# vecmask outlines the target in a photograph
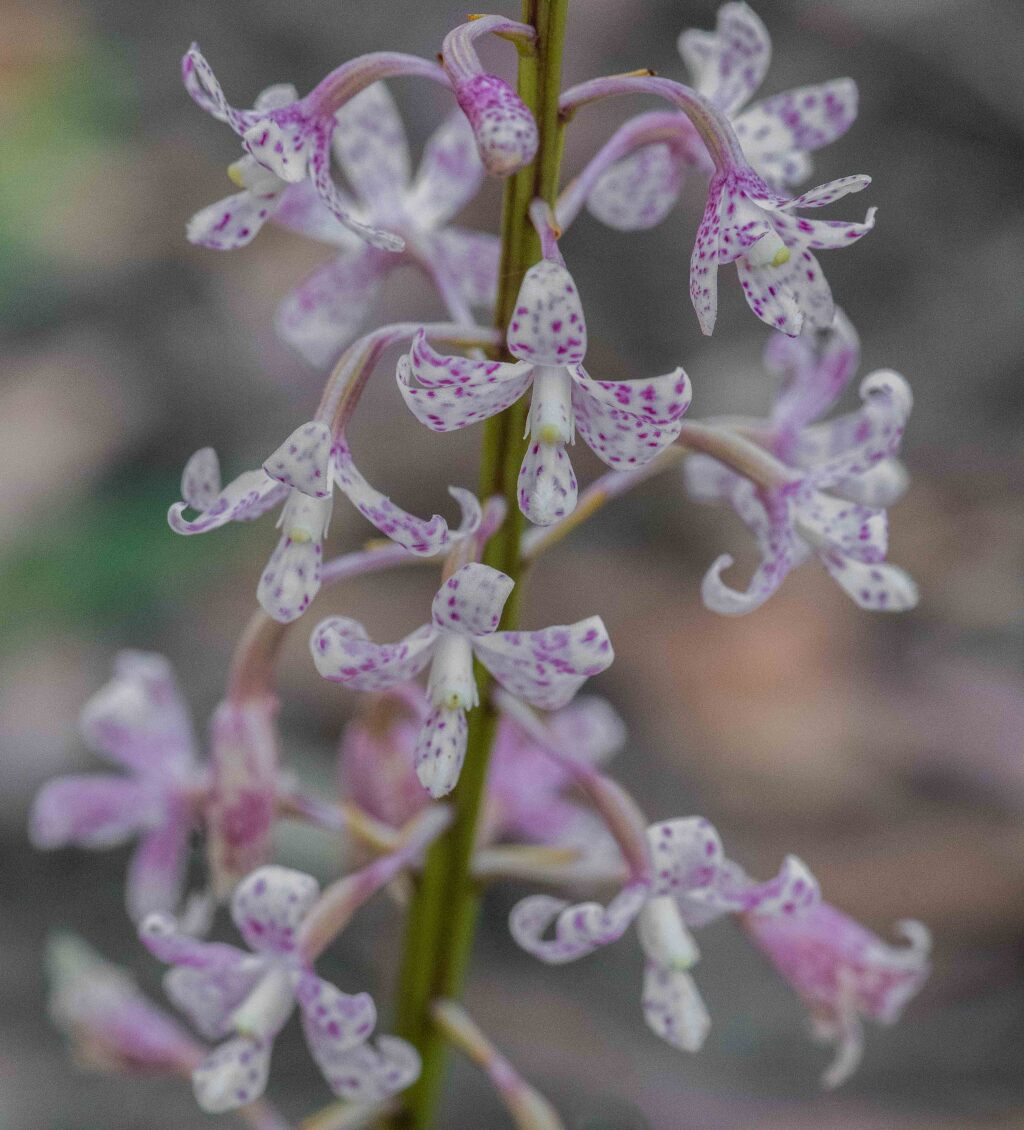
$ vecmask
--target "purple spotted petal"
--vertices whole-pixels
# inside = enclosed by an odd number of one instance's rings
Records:
[[[211,446],[197,450],[188,460],[182,474],[181,483],[181,491],[183,500],[194,509],[202,511],[210,507],[220,492],[221,488],[221,478],[218,458],[215,451]]]
[[[567,704],[587,679],[608,668],[615,656],[601,617],[594,616],[571,625],[552,627],[537,631],[508,631],[474,639],[474,649],[479,659],[506,689],[536,706],[546,709],[557,709]]]
[[[522,362],[506,363],[437,354],[430,346],[422,330],[417,335],[410,354],[400,359],[397,372],[399,388],[406,403],[417,418],[433,430],[443,432],[459,429],[495,415],[517,401],[528,388],[533,376],[533,367]]]
[[[314,140],[314,133],[311,125],[300,112],[288,113],[273,111],[259,116],[242,134],[244,148],[259,164],[287,183],[298,183],[306,177],[310,151]]]
[[[862,191],[871,184],[871,178],[861,173],[840,178],[817,186],[784,203],[780,209],[785,212],[792,212],[805,208],[823,207],[851,193]]]
[[[831,322],[834,311],[831,291],[819,266],[810,252],[803,251],[790,259],[789,263],[779,266],[753,267],[744,257],[737,260],[737,273],[743,293],[748,305],[757,318],[774,329],[792,336],[799,335],[809,308],[815,312],[810,324],[823,327]]]
[[[354,620],[342,617],[333,617],[321,622],[314,631],[310,641],[313,659],[319,673],[328,680],[342,683],[354,690],[380,691],[413,678],[428,664],[437,640],[437,630],[431,625],[424,625],[400,642],[392,644],[377,644],[370,640],[363,626]]]
[[[642,1002],[644,1015],[648,1027],[666,1042],[687,1052],[695,1053],[701,1049],[710,1030],[711,1020],[694,980],[688,972],[660,966],[650,959],[645,966]]]
[[[340,439],[335,442],[332,454],[335,482],[352,503],[380,532],[416,555],[431,556],[450,543],[452,533],[443,517],[435,515],[429,520],[421,519],[405,511],[369,484],[355,466],[346,442]]]
[[[211,1040],[221,1039],[233,1031],[232,1018],[235,1012],[250,995],[265,972],[264,960],[235,951],[238,956],[234,964],[225,964],[215,969],[200,969],[189,966],[178,966],[168,971],[164,979],[164,989],[168,998],[203,1036]]]
[[[168,513],[168,523],[175,532],[186,535],[208,532],[232,521],[248,520],[260,515],[285,497],[288,490],[260,469],[245,472],[224,487],[206,509],[193,519],[186,519],[183,514],[189,507],[189,503],[184,501],[173,504]]]
[[[404,127],[396,106],[384,83],[375,83],[344,104],[335,115],[337,124],[333,132],[332,145],[335,157],[347,181],[362,202],[385,211],[397,205],[409,183],[410,161]]]
[[[669,895],[680,897],[710,886],[717,879],[721,867],[726,863],[723,846],[717,832],[708,820],[700,817],[689,817],[656,823],[648,828],[647,837],[653,868],[653,880],[652,895],[656,897]]]
[[[322,579],[323,541],[332,508],[331,498],[316,500],[294,491],[282,513],[282,536],[262,574],[257,589],[257,598],[268,615],[282,623],[290,623],[303,614],[319,591]]]
[[[461,111],[452,113],[428,139],[416,177],[405,201],[405,209],[424,230],[438,228],[452,219],[479,190],[485,171],[477,151],[472,129]]]
[[[196,104],[216,119],[228,124],[240,136],[259,115],[251,111],[239,111],[228,104],[222,90],[209,65],[196,44],[192,44],[182,61],[182,77],[187,92]]]
[[[490,311],[496,299],[500,256],[500,241],[496,236],[452,226],[436,232],[428,239],[429,252],[443,271],[453,279],[466,304],[470,307]]]
[[[438,799],[450,793],[457,783],[465,757],[468,731],[465,709],[452,709],[440,706],[432,709],[419,732],[414,751],[414,763],[417,775],[423,787],[432,798]]]
[[[263,468],[271,477],[313,498],[320,499],[328,497],[331,493],[330,471],[331,433],[327,425],[319,421],[311,421],[301,425],[287,438],[263,464]]]
[[[530,521],[539,526],[550,525],[574,511],[578,495],[578,484],[564,444],[548,444],[531,440],[520,469],[517,488],[520,510]]]
[[[84,705],[79,722],[83,737],[90,746],[114,762],[142,775],[162,781],[177,781],[195,764],[195,741],[187,707],[181,697],[169,661],[154,653],[126,650],[117,654],[113,678]]]
[[[364,246],[363,241],[342,224],[326,206],[310,180],[304,180],[299,183],[286,186],[272,220],[275,224],[313,240],[331,245],[347,252],[352,252]],[[351,209],[356,207],[353,201]],[[339,189],[339,196],[343,195]]]
[[[505,81],[493,75],[479,74],[456,86],[456,98],[471,127],[481,160],[488,174],[497,177],[507,177],[530,163],[536,154],[539,142],[537,126],[530,112],[513,88]]]
[[[860,608],[870,611],[902,612],[914,608],[920,599],[917,584],[903,569],[882,562],[871,564],[859,561],[835,551],[827,550],[819,555],[829,572]]]
[[[186,231],[188,242],[214,250],[232,250],[248,245],[273,215],[279,204],[284,185],[280,188],[258,193],[248,190],[233,195],[209,205],[193,215],[188,223]]]
[[[407,1088],[418,1078],[421,1066],[419,1055],[411,1045],[396,1037],[380,1035],[375,1046],[366,1043],[348,1051],[340,1051],[321,1045],[310,1049],[332,1091],[352,1103],[370,1103],[382,1100]]]
[[[270,954],[288,954],[294,951],[296,931],[319,895],[319,887],[315,879],[301,872],[278,866],[265,866],[252,873],[236,888],[231,905],[232,917],[241,935],[252,950]]]
[[[213,1114],[235,1110],[252,1102],[263,1094],[268,1080],[272,1044],[272,1040],[259,1040],[247,1037],[237,1037],[215,1048],[194,1071],[192,1077],[194,1094],[201,1109]]]
[[[884,560],[887,552],[887,516],[884,510],[866,507],[813,490],[800,501],[797,511],[797,519],[801,533],[814,545],[819,546],[826,544],[859,561],[872,563]]]
[[[130,917],[137,922],[154,912],[175,910],[180,902],[184,887],[189,853],[189,840],[192,824],[191,816],[182,806],[170,803],[161,823],[144,835],[130,863],[126,882],[125,893]]]
[[[659,224],[669,213],[679,198],[684,184],[686,162],[683,154],[668,144],[661,142],[644,146],[617,162],[604,172],[587,199],[587,208],[596,218],[608,226],[621,231],[647,230]]]
[[[510,925],[512,936],[523,949],[545,962],[559,964],[575,960],[619,939],[635,919],[647,898],[648,888],[647,883],[633,882],[624,887],[606,906],[592,902],[573,905],[564,900],[546,895],[529,896],[518,903],[511,912]],[[554,937],[547,940],[544,935],[553,925]]]
[[[308,972],[300,979],[296,993],[302,1016],[303,1030],[312,1055],[317,1062],[329,1061],[333,1055],[345,1052],[367,1040],[371,1034],[376,1023],[376,1008],[370,995],[364,992],[353,995],[346,994],[327,982]]]
[[[777,207],[771,213],[771,223],[785,243],[793,248],[806,248],[816,250],[833,250],[848,246],[857,241],[873,229],[875,220],[876,208],[869,208],[863,222],[831,220],[811,220]],[[814,191],[822,193],[830,189],[843,196],[834,186],[844,182],[832,182]],[[844,178],[845,182],[859,178]],[[821,327],[826,329],[830,322]]]
[[[719,7],[715,33],[693,30],[683,32],[679,38],[679,49],[698,90],[716,103],[728,114],[732,114],[748,101],[764,79],[771,59],[771,41],[765,26],[759,18],[744,2],[730,2]]]
[[[376,247],[362,246],[335,257],[309,275],[280,303],[275,316],[275,327],[279,335],[313,365],[322,366],[334,361],[344,348],[351,343],[377,298],[382,280],[397,261],[397,257],[385,254]]]
[[[838,496],[868,507],[884,507],[893,504],[904,494],[909,484],[909,476],[905,467],[896,459],[889,457],[866,470],[849,477],[839,476],[830,489]]]
[[[446,580],[434,598],[432,605],[432,620],[437,628],[475,636],[492,633],[497,629],[503,608],[514,586],[513,580],[500,571],[479,563],[471,563],[462,567]]]
[[[127,777],[97,774],[67,776],[48,781],[35,797],[29,819],[29,834],[34,847],[46,849],[74,845],[89,848],[106,848],[126,843],[160,816],[159,800],[145,784]]]
[[[587,338],[582,306],[574,281],[565,266],[549,260],[543,260],[529,269],[523,279],[508,329],[508,348],[512,355],[531,364],[556,366],[580,363],[585,355]]]

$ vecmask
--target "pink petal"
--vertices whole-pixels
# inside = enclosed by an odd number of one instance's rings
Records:
[[[258,193],[246,190],[209,205],[193,215],[188,223],[186,231],[188,242],[211,249],[220,250],[232,250],[248,245],[274,213],[281,199],[281,190]]]
[[[160,816],[160,803],[146,786],[132,778],[98,774],[67,776],[48,781],[34,798],[29,820],[29,835],[34,847],[45,849],[74,845],[89,848],[107,848],[126,843]]]
[[[478,74],[456,86],[456,98],[472,129],[481,160],[488,174],[497,177],[507,177],[530,163],[537,152],[539,138],[536,124],[529,110],[512,87],[502,79],[490,74]]]
[[[470,563],[457,570],[442,586],[434,598],[432,605],[432,620],[437,628],[475,636],[491,633],[497,629],[503,608],[514,586],[514,582],[502,572],[480,563]]]
[[[428,139],[415,180],[405,200],[405,209],[423,229],[435,229],[451,220],[477,192],[484,178],[484,169],[478,154],[472,129],[461,111],[454,111]]]
[[[771,41],[764,24],[746,3],[731,2],[722,5],[718,11],[715,32],[685,31],[679,38],[679,50],[692,75],[697,89],[716,103],[728,114],[732,114],[748,101],[764,79],[771,59]]]
[[[312,1055],[318,1064],[329,1061],[336,1053],[343,1053],[368,1040],[376,1023],[376,1008],[370,995],[364,992],[353,995],[346,994],[327,982],[311,974],[304,974],[299,982],[296,995],[301,1010],[303,1031]]]
[[[183,892],[189,853],[189,843],[192,821],[188,812],[171,810],[165,816],[163,822],[144,836],[130,863],[125,890],[129,914],[134,921],[140,921],[151,913],[159,911],[172,911],[177,908]]]
[[[587,337],[582,305],[573,279],[565,267],[551,260],[542,260],[528,270],[522,282],[509,324],[507,341],[510,354],[535,365],[569,365],[582,361],[586,351]]]
[[[319,885],[310,875],[280,866],[265,866],[251,873],[236,889],[231,902],[232,919],[248,946],[254,951],[273,954],[288,954],[294,951],[296,931],[319,895]]]
[[[587,199],[587,208],[596,218],[608,226],[621,231],[646,230],[660,224],[678,200],[683,187],[686,165],[683,154],[666,143],[656,143],[643,146],[630,155],[617,162],[604,172]]]

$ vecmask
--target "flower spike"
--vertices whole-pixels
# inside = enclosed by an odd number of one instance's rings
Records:
[[[442,586],[433,600],[431,621],[396,644],[375,644],[360,623],[340,616],[320,622],[309,641],[315,665],[323,677],[356,690],[380,691],[411,679],[430,664],[428,692],[432,708],[420,730],[414,755],[418,776],[425,789],[435,798],[447,795],[458,781],[466,748],[466,711],[478,704],[472,664],[474,655],[504,687],[535,705],[551,710],[566,706],[587,678],[608,668],[614,653],[600,617],[536,631],[497,631],[502,609],[514,584],[505,574],[476,562],[459,568]]]

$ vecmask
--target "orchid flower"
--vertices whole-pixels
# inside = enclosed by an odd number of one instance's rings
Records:
[[[465,755],[467,736],[466,711],[479,704],[472,663],[474,655],[505,689],[537,706],[554,710],[566,705],[588,678],[608,668],[614,655],[603,621],[597,616],[572,624],[535,631],[497,631],[502,609],[515,583],[503,573],[477,562],[462,566],[445,581],[433,600],[431,621],[397,643],[381,645],[370,640],[362,624],[340,616],[321,621],[309,642],[315,664],[322,677],[360,691],[380,691],[411,679],[430,664],[428,687],[431,710],[419,731],[413,758],[419,779],[433,798],[444,796],[456,785]]]
[[[362,56],[340,66],[302,99],[292,85],[282,84],[265,89],[251,110],[239,110],[229,105],[215,76],[195,44],[182,59],[182,73],[187,92],[202,109],[229,126],[241,139],[247,154],[228,171],[242,192],[203,209],[189,222],[188,235],[193,242],[224,250],[247,244],[281,206],[287,186],[309,181],[316,195],[339,222],[365,242],[387,251],[402,251],[403,238],[357,218],[350,200],[336,187],[331,174],[331,153],[334,137],[349,153],[348,173],[365,177],[366,183],[381,175],[378,165],[394,160],[385,126],[369,145],[365,124],[359,138],[362,146],[350,146],[344,132],[336,113],[362,91],[379,80],[404,74],[427,78],[447,86],[448,80],[441,68],[422,59],[396,53],[379,53]]]
[[[572,780],[565,766],[553,760],[512,717],[502,713],[491,758],[482,821],[481,842],[514,838],[522,841],[592,850],[606,839],[592,812],[567,797]],[[362,712],[346,727],[338,753],[343,789],[367,812],[393,826],[403,825],[429,803],[413,767],[417,738],[430,713],[430,702],[416,684],[400,684],[370,699]],[[624,724],[610,705],[600,697],[581,695],[546,720],[555,741],[574,759],[585,764],[601,764],[625,743]]]
[[[746,932],[805,1003],[811,1015],[817,1039],[835,1044],[836,1056],[821,1080],[828,1089],[841,1085],[857,1069],[863,1053],[862,1016],[884,1025],[895,1024],[907,1002],[918,992],[929,974],[930,935],[923,923],[907,919],[897,925],[908,943],[903,949],[891,945],[827,903],[820,903],[799,917],[744,917]]]
[[[438,355],[421,330],[408,356],[401,358],[396,376],[403,396],[416,417],[434,431],[445,432],[462,428],[503,411],[533,387],[527,431],[531,439],[520,470],[518,495],[521,511],[536,525],[550,525],[574,511],[578,492],[577,481],[565,449],[579,431],[590,448],[614,470],[628,470],[647,463],[676,439],[691,398],[690,380],[681,368],[647,381],[600,381],[592,379],[582,365],[588,336],[577,288],[551,239],[541,261],[526,271],[508,330],[507,347],[516,362],[502,362]]]
[[[123,650],[116,658],[113,679],[88,701],[80,714],[80,730],[87,744],[127,773],[64,776],[47,782],[36,797],[30,815],[30,836],[35,847],[54,848],[72,844],[95,849],[114,847],[139,836],[140,842],[129,868],[125,892],[130,915],[137,920],[153,911],[174,909],[182,897],[190,838],[208,784],[198,764],[192,726],[168,662],[157,654]]]
[[[333,154],[355,197],[350,211],[368,226],[384,227],[401,235],[406,249],[397,255],[366,244],[333,216],[309,182],[287,186],[274,214],[275,221],[286,228],[338,248],[341,253],[307,278],[280,306],[276,318],[277,332],[314,365],[328,362],[352,339],[376,300],[383,280],[394,268],[409,263],[419,267],[432,279],[455,316],[465,317],[471,308],[492,309],[496,292],[499,242],[495,236],[450,225],[450,220],[476,194],[485,173],[464,115],[456,110],[427,141],[418,175],[411,180],[408,146],[400,116],[385,85],[375,83],[338,111]]]
[[[694,89],[725,112],[752,168],[773,190],[784,191],[808,179],[813,168],[810,153],[836,140],[848,130],[857,116],[858,96],[856,84],[848,77],[794,89],[745,107],[765,77],[771,59],[771,42],[766,27],[752,9],[743,3],[727,3],[718,9],[716,32],[686,30],[679,36],[679,51],[690,72]],[[595,175],[585,175],[587,209],[606,225],[625,231],[645,229],[662,221],[683,190],[687,167],[711,173],[711,160],[690,121],[683,115],[658,112],[639,116],[624,125],[593,162]]]
[[[758,608],[779,586],[787,574],[813,553],[860,608],[878,611],[905,611],[917,603],[917,587],[904,570],[886,563],[888,521],[883,506],[897,497],[907,480],[893,458],[899,447],[913,399],[905,379],[890,370],[869,374],[860,385],[861,409],[827,424],[814,423],[836,400],[855,371],[857,354],[856,339],[848,322],[840,315],[820,351],[808,335],[793,343],[774,341],[768,348],[768,363],[788,365],[790,377],[779,397],[767,428],[768,444],[781,460],[781,486],[767,487],[743,478],[706,455],[694,455],[684,466],[687,488],[697,500],[730,504],[757,538],[762,558],[745,592],[726,586],[721,574],[734,562],[730,555],[719,556],[703,580],[702,596],[709,609],[733,616]]]
[[[376,1049],[368,1041],[376,1020],[376,1008],[368,993],[346,994],[317,976],[297,944],[301,928],[319,897],[319,886],[312,877],[277,865],[259,868],[237,887],[230,906],[233,920],[251,953],[225,943],[199,941],[182,932],[169,915],[152,915],[142,923],[141,939],[156,958],[174,967],[165,977],[166,994],[206,1038],[224,1040],[193,1071],[193,1085],[200,1108],[212,1114],[237,1108],[258,1098],[265,1090],[274,1040],[298,1003],[308,1048],[332,1090],[346,1099],[369,1102],[400,1091],[416,1080],[420,1062],[413,1047],[394,1037],[380,1036]]]
[[[458,487],[450,490],[462,509],[463,525],[453,533],[439,514],[425,522],[402,510],[369,484],[355,466],[345,438],[333,436],[327,424],[314,420],[300,426],[266,461],[262,469],[247,471],[222,488],[217,456],[211,447],[196,452],[185,466],[181,486],[184,501],[173,504],[167,517],[172,529],[186,535],[203,533],[233,521],[248,521],[284,502],[279,523],[283,534],[260,579],[257,596],[266,613],[280,622],[290,622],[303,614],[319,590],[322,576],[323,546],[333,506],[333,489],[336,485],[371,523],[415,555],[431,556],[448,547],[453,538],[470,535],[480,521],[480,507],[474,496]],[[186,519],[184,513],[190,506],[199,512],[198,518]]]
[[[619,939],[635,921],[645,962],[642,1002],[646,1023],[659,1037],[684,1050],[697,1051],[702,1045],[711,1022],[690,973],[700,954],[688,928],[703,926],[726,914],[740,914],[751,920],[780,916],[797,919],[820,899],[816,881],[799,858],[788,856],[776,877],[761,884],[748,878],[738,865],[726,858],[720,836],[706,819],[693,817],[650,825],[645,835],[652,868],[646,878],[635,874],[607,907],[594,903],[574,905],[549,895],[531,895],[514,906],[510,920],[512,935],[520,946],[548,964],[571,962]],[[555,929],[553,938],[543,937],[551,926]]]

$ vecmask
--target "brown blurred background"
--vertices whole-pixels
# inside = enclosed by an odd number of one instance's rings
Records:
[[[808,1042],[801,1008],[727,923],[704,933],[698,977],[715,1021],[705,1052],[682,1058],[645,1031],[639,1009],[639,953],[629,941],[564,970],[547,969],[514,949],[504,924],[515,891],[491,897],[469,1001],[482,1024],[580,1129],[1024,1127],[1024,705],[1021,668],[1021,423],[1024,76],[1024,6],[1009,0],[782,0],[758,5],[777,50],[764,93],[847,74],[861,84],[861,117],[850,134],[817,158],[818,179],[869,171],[880,220],[872,236],[824,264],[837,295],[864,337],[865,369],[889,365],[908,375],[917,397],[906,448],[914,485],[892,515],[892,558],[918,578],[924,596],[916,613],[892,619],[860,614],[816,566],[804,567],[761,612],[727,621],[701,609],[698,579],[717,553],[745,544],[738,522],[689,503],[671,476],[613,507],[535,570],[525,608],[529,626],[601,612],[616,644],[617,664],[597,683],[627,718],[633,736],[616,769],[654,819],[700,811],[719,825],[732,854],[757,875],[772,872],[785,850],[807,859],[831,901],[885,933],[897,917],[921,917],[936,933],[935,974],[897,1029],[870,1032],[862,1071],[836,1095],[817,1090],[827,1053]],[[312,411],[321,377],[273,338],[275,303],[329,251],[274,229],[226,256],[188,246],[183,229],[189,214],[229,191],[223,167],[238,154],[233,136],[191,104],[178,83],[178,57],[198,39],[232,102],[246,106],[264,85],[288,79],[304,91],[343,58],[386,46],[430,55],[465,11],[459,4],[410,0],[166,0],[6,1],[0,21],[0,324],[4,332],[0,394],[0,663],[0,840],[0,1129],[19,1130],[209,1126],[182,1086],[77,1075],[44,1015],[39,946],[53,926],[72,926],[156,991],[158,972],[133,940],[120,901],[125,853],[34,855],[24,842],[25,807],[41,781],[61,771],[99,766],[76,736],[76,714],[122,645],[163,650],[175,661],[201,727],[220,693],[231,644],[253,606],[256,580],[274,539],[269,520],[186,541],[162,520],[187,455],[213,443],[228,474],[256,463]],[[702,339],[687,297],[686,270],[701,194],[698,187],[656,231],[628,238],[582,217],[562,245],[586,300],[594,374],[630,378],[684,364],[695,385],[694,416],[763,410],[770,391],[758,367],[764,336],[726,271],[717,335]],[[370,479],[415,511],[431,514],[447,482],[473,484],[480,430],[434,438],[402,408],[387,363],[372,386],[352,443]],[[565,79],[646,66],[683,78],[674,43],[682,26],[713,26],[713,2],[574,0]],[[330,788],[334,740],[354,700],[315,678],[301,626],[293,635],[282,679],[288,762]],[[340,609],[360,615],[378,638],[393,638],[419,622],[431,579],[411,574],[322,597],[313,616]],[[393,909],[380,901],[359,920],[325,972],[386,998],[397,932]],[[291,1030],[276,1052],[271,1092],[297,1118],[328,1097]],[[501,1127],[503,1117],[478,1075],[459,1067],[445,1127]],[[569,130],[566,171],[574,170],[637,104],[583,112]],[[384,320],[440,313],[418,276],[399,272],[388,285]],[[416,147],[445,108],[440,92],[394,83]],[[320,837],[285,830],[281,858],[327,875],[335,861]],[[339,505],[331,546],[351,549],[373,531]],[[490,184],[465,217],[471,226],[494,227],[499,191]],[[581,479],[597,464],[577,446]]]

